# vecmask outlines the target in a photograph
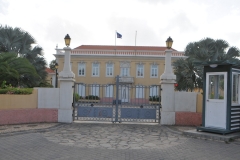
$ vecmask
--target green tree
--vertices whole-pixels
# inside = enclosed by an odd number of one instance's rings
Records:
[[[185,59],[180,59],[174,62],[173,64],[176,76],[177,76],[177,80],[178,86],[175,88],[178,90],[192,91],[195,88],[203,89],[203,65],[206,65],[212,63],[231,63],[236,65],[240,65],[240,60],[236,57],[239,57],[240,53],[239,49],[235,47],[230,47],[228,43],[226,41],[219,39],[221,40],[215,40],[210,38],[206,38],[196,42],[192,42],[187,45],[185,51],[185,55],[188,57]]]
[[[32,47],[32,45],[36,43],[35,39],[27,32],[19,28],[13,28],[8,26],[2,27],[4,26],[0,26],[0,53],[7,52],[16,53],[18,57],[26,58],[32,65],[35,69],[38,75],[39,76],[34,76],[29,74],[23,75],[22,74],[22,79],[24,79],[25,83],[26,86],[30,87],[39,86],[39,84],[44,82],[46,78],[47,74],[47,72],[45,71],[47,63],[46,62],[43,56],[42,48],[38,46]]]
[[[38,46],[37,46],[30,50],[30,51],[20,55],[22,57],[28,59],[28,60],[35,68],[35,69],[39,76],[37,77],[29,76],[31,75],[25,76],[25,79],[32,82],[31,85],[28,84],[29,87],[39,86],[41,83],[45,83],[45,80],[47,76],[46,67],[47,64],[44,58],[43,57],[42,52],[42,48]]]
[[[18,57],[16,53],[0,53],[0,83],[1,85],[3,81],[5,81],[13,86],[23,86],[27,83],[32,83],[28,81],[26,83],[25,76],[27,76],[38,77],[37,73],[35,69],[31,64],[26,58]]]
[[[56,60],[52,60],[49,65],[49,68],[53,70],[56,70],[55,66],[56,64]]]

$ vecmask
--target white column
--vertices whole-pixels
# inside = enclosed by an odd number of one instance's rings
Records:
[[[161,102],[162,106],[161,115],[161,124],[164,125],[174,125],[175,123],[175,109],[174,102],[175,100],[174,85],[176,79],[176,75],[173,74],[172,69],[171,63],[171,59],[172,49],[171,51],[170,49],[165,51],[166,56],[165,57],[165,69],[164,73],[160,76],[161,92]]]
[[[70,56],[71,48],[69,47],[65,47],[64,50],[65,50],[64,65],[63,72],[62,70],[59,74],[60,88],[60,106],[58,112],[58,122],[68,123],[72,123],[73,119],[72,115],[73,113],[72,105],[73,101],[73,88],[75,79],[75,74],[71,71],[70,62]]]

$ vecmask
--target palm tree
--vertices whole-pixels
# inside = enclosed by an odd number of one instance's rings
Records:
[[[4,27],[0,26],[0,53],[5,52],[10,52],[15,53],[20,57],[25,58],[32,64],[36,71],[38,75],[38,77],[34,76],[31,76],[27,74],[22,78],[25,80],[27,86],[32,87],[37,86],[46,79],[47,73],[45,70],[47,64],[44,58],[42,53],[43,49],[41,47],[37,46],[33,48],[32,49],[32,44],[36,43],[35,39],[27,32],[22,30],[19,28],[14,28],[7,26]]]
[[[23,57],[29,60],[29,61],[35,68],[35,69],[39,76],[38,78],[31,77],[27,77],[30,81],[34,81],[33,86],[39,86],[39,84],[44,82],[47,76],[47,72],[45,71],[47,63],[46,62],[44,58],[43,57],[42,51],[43,49],[41,47],[37,46],[33,48],[33,49],[28,52],[25,52],[27,53],[21,55],[21,57]]]
[[[25,76],[27,76],[38,77],[38,76],[35,69],[30,63],[27,59],[19,57],[18,58],[16,53],[1,53],[0,56],[0,84],[4,81],[6,81],[13,86],[22,86],[29,82],[30,81],[25,81]]]
[[[178,87],[175,88],[178,90],[188,90],[192,91],[194,88],[198,88],[202,89],[203,87],[203,65],[206,65],[214,62],[215,63],[231,63],[236,65],[240,65],[240,60],[236,57],[239,57],[240,53],[239,49],[235,47],[230,47],[228,43],[226,41],[222,40],[215,40],[210,38],[206,38],[196,42],[192,42],[187,45],[185,51],[185,55],[189,57],[184,60],[185,59],[180,59],[174,62],[173,64],[177,78]]]
[[[19,28],[14,28],[7,26],[4,27],[0,26],[0,52],[12,52],[20,54],[22,54],[29,50],[31,47],[31,45],[35,43],[35,41],[33,37],[28,33],[24,31]]]

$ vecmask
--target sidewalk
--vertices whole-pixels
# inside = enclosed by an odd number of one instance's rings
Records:
[[[46,129],[53,128],[57,126],[63,124],[61,123],[33,123],[31,124],[22,124],[4,125],[0,125],[0,134],[16,132],[30,131],[34,131]],[[185,131],[197,129],[196,128],[195,126],[165,126],[167,127],[171,130],[175,132],[183,133]],[[126,124],[126,125],[130,124],[143,125],[159,125],[159,127],[162,125],[155,123],[120,123],[122,124]],[[90,123],[99,124],[113,124],[109,122],[97,122],[99,121],[93,122],[84,121],[82,122],[73,122],[76,123],[85,123],[92,124]],[[115,124],[118,125],[118,124],[119,123]]]
[[[240,140],[229,143],[225,143],[221,141],[204,140],[199,138],[194,138],[184,135],[184,131],[196,128],[191,126],[162,126],[158,124],[152,124],[104,123],[83,123],[74,123],[70,124],[58,123],[39,123],[33,124],[11,125],[0,126],[0,151],[1,159],[15,160],[18,159],[30,160],[35,159],[81,159],[85,160],[89,159],[110,160],[145,160],[168,159],[234,159],[239,159]]]

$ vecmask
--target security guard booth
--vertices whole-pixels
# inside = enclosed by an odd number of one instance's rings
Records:
[[[203,91],[203,99],[202,122],[202,127],[197,127],[197,131],[205,131],[218,133],[225,134],[233,132],[240,131],[240,72],[240,66],[234,66],[231,64],[212,64],[204,66],[203,80],[204,78]]]

